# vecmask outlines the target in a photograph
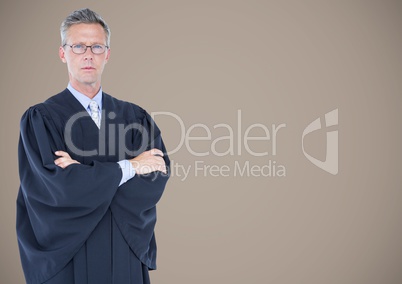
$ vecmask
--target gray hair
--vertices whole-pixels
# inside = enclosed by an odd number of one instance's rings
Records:
[[[79,10],[77,10],[71,13],[62,23],[60,28],[61,38],[61,43],[63,47],[67,42],[67,34],[69,29],[72,25],[84,23],[87,24],[100,24],[103,28],[105,32],[106,36],[106,45],[110,47],[110,36],[111,32],[107,24],[100,15],[93,11],[87,8]]]

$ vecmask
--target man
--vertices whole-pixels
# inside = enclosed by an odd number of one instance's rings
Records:
[[[156,217],[156,204],[161,196],[168,178],[169,160],[159,130],[145,110],[136,105],[118,100],[103,92],[101,86],[101,75],[110,55],[110,30],[104,20],[88,8],[71,13],[61,25],[62,45],[59,50],[60,59],[67,64],[69,83],[65,90],[42,103],[29,108],[22,117],[19,150],[19,167],[21,184],[17,200],[17,231],[22,265],[27,283],[65,284],[80,283],[108,284],[113,283],[149,283],[148,271],[156,268],[156,246],[154,232]]]

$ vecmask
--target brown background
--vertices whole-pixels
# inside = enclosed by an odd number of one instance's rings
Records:
[[[15,232],[15,201],[18,189],[17,150],[19,119],[27,108],[62,90],[68,84],[66,66],[58,60],[59,24],[72,10],[89,7],[101,14],[112,28],[112,55],[103,77],[103,90],[119,98],[137,103],[150,111],[171,111],[182,118],[187,129],[196,122],[209,126],[215,138],[228,134],[212,127],[224,122],[236,128],[237,110],[242,110],[242,129],[253,123],[288,125],[278,136],[278,154],[255,158],[243,151],[242,155],[195,157],[184,146],[171,157],[177,164],[194,167],[197,159],[207,165],[228,165],[233,169],[234,162],[262,165],[273,159],[286,167],[286,177],[216,177],[192,173],[185,181],[173,175],[159,204],[157,234],[159,248],[158,270],[151,273],[153,283],[183,284],[212,283],[357,284],[402,283],[402,200],[401,183],[402,29],[402,1],[231,1],[227,0],[179,1],[12,1],[0,2],[1,122],[1,185],[0,210],[1,242],[0,283],[23,283]],[[339,112],[339,175],[333,176],[316,167],[305,158],[301,149],[301,135],[304,128],[313,120],[336,108]],[[168,148],[175,149],[181,134],[175,119],[156,117]],[[306,149],[311,155],[325,159],[325,132],[320,131],[306,139]],[[250,143],[256,151],[270,150],[269,141]],[[191,144],[194,149],[207,152],[211,143],[204,141]]]

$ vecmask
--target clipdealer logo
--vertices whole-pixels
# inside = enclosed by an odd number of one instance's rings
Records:
[[[201,123],[194,124],[187,128],[179,115],[168,112],[157,112],[150,114],[154,119],[158,116],[167,116],[174,119],[180,128],[180,136],[179,143],[167,154],[171,155],[184,148],[194,157],[198,157],[191,166],[178,163],[172,159],[172,174],[184,180],[191,174],[196,177],[200,176],[225,177],[283,177],[287,175],[286,166],[278,161],[278,137],[285,129],[288,124],[284,123],[267,125],[262,123],[254,123],[250,125],[243,125],[242,118],[242,112],[239,108],[237,112],[237,122],[233,125],[219,123],[211,127]],[[338,124],[338,108],[325,114],[325,129],[321,123],[321,119],[317,118],[304,129],[301,136],[301,146],[304,156],[313,164],[324,171],[333,175],[338,175],[338,130],[333,130]],[[305,148],[305,137],[309,134],[318,130],[326,131],[326,153],[325,160],[321,161],[308,153]],[[226,159],[221,159],[225,156],[239,156],[248,155],[255,158],[241,162],[237,160],[230,162]],[[212,164],[208,164],[201,158],[207,156],[217,157]],[[197,141],[201,144],[209,143],[207,148],[202,151],[196,150]],[[223,143],[228,146],[222,151],[215,145]],[[264,146],[257,149],[252,146],[262,141]],[[218,137],[214,139],[213,131],[218,132]],[[255,135],[257,129],[260,135]]]

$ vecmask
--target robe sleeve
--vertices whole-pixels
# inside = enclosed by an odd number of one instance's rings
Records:
[[[168,179],[170,162],[163,142],[161,137],[161,133],[152,118],[143,110],[144,116],[141,123],[144,128],[142,134],[147,133],[147,142],[146,151],[155,148],[160,149],[164,154],[164,158],[168,171],[167,175],[159,171],[144,175],[136,175],[130,180],[121,186],[119,190],[116,194],[110,206],[114,219],[124,238],[139,260],[151,269],[156,269],[156,245],[154,233],[154,229],[156,222],[156,205],[161,197]],[[144,137],[134,136],[133,143],[137,145],[138,141],[143,141]]]
[[[62,130],[58,128],[43,106],[39,105],[28,109],[21,119],[21,128],[18,152],[19,160],[20,188],[17,200],[17,232],[22,264],[27,283],[42,283],[60,271],[73,257],[89,236],[106,212],[117,190],[121,177],[121,170],[117,163],[107,163],[94,162],[89,165],[73,164],[63,169],[54,164],[56,150],[67,151],[61,135]]]

